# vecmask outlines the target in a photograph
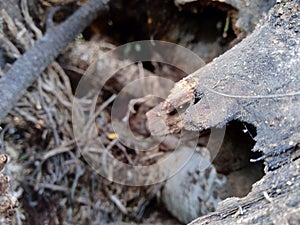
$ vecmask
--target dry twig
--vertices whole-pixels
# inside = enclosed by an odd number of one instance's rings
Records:
[[[88,25],[101,13],[106,10],[106,0],[90,0],[80,8],[71,16],[66,21],[59,25],[48,30],[44,36],[29,50],[19,59],[15,62],[8,72],[0,79],[0,121],[2,121],[20,98],[24,92],[33,82],[47,67],[67,45],[70,42]]]

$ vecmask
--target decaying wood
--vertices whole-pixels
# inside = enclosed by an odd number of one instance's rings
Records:
[[[12,196],[10,188],[10,178],[6,175],[3,174],[3,172],[4,168],[8,161],[8,156],[4,154],[1,154],[0,157],[0,224],[5,225],[10,225],[14,224],[13,220],[13,216],[15,213],[14,209],[17,207],[18,203],[15,197]]]
[[[57,26],[50,28],[42,38],[35,44],[33,48],[29,50],[20,58],[16,61],[10,69],[0,80],[0,121],[2,121],[24,92],[33,82],[58,55],[67,45],[70,42],[88,25],[101,13],[106,11],[107,1],[103,0],[90,0],[80,8],[64,22]]]
[[[300,97],[299,84],[300,78],[299,71],[300,37],[299,33],[300,17],[299,1],[279,1],[270,12],[265,23],[240,43],[212,62],[179,82],[171,92],[166,101],[147,114],[149,125],[153,133],[160,135],[179,132],[182,128],[198,131],[224,125],[231,120],[245,121],[254,125],[257,129],[256,144],[253,151],[263,151],[263,156],[259,160],[264,160],[266,175],[254,185],[251,192],[245,198],[229,198],[220,203],[217,211],[213,213],[195,220],[190,225],[218,224],[299,224],[300,218],[299,180],[300,172],[299,148],[300,138]],[[163,119],[167,125],[159,126],[154,122]]]
[[[299,150],[289,158],[289,163],[274,171],[268,172],[263,179],[253,185],[252,191],[245,198],[229,198],[223,201],[219,206],[217,211],[206,216],[197,219],[190,223],[190,225],[217,224],[287,224],[299,224],[300,218],[300,197],[299,193],[300,187],[300,169]]]
[[[179,82],[168,97],[165,102],[148,113],[149,124],[152,132],[161,135],[167,133],[179,132],[183,128],[190,130],[201,130],[223,125],[232,120],[240,120],[253,124],[257,129],[256,144],[253,151],[259,150],[263,152],[269,169],[274,169],[284,161],[289,153],[300,141],[300,119],[299,115],[300,107],[300,94],[298,85],[300,80],[299,70],[300,38],[299,30],[300,22],[299,1],[282,1],[274,6],[269,15],[267,22],[240,43],[212,62]],[[154,122],[163,118],[168,126],[157,127]]]
[[[166,181],[162,193],[162,201],[170,213],[180,221],[185,224],[202,215],[205,215],[216,210],[218,202],[221,201],[219,194],[217,194],[226,182],[225,176],[218,175],[214,166],[210,162],[210,154],[208,150],[203,147],[193,154],[190,161],[186,165],[181,168],[179,172]],[[188,154],[187,152],[193,151],[193,148],[184,147],[174,154],[176,159],[183,158],[184,154]],[[206,164],[210,164],[207,168],[204,168]]]

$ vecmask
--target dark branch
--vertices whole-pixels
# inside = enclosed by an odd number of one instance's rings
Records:
[[[45,35],[29,50],[16,61],[10,69],[0,80],[0,121],[1,123],[8,113],[22,96],[24,92],[58,55],[78,34],[103,12],[107,9],[107,0],[90,0],[76,11],[76,12],[65,21],[59,25],[54,27],[47,31]]]

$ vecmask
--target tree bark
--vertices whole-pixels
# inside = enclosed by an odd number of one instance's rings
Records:
[[[165,102],[147,113],[149,125],[153,134],[162,135],[178,132],[183,129],[199,131],[214,127],[223,126],[230,121],[235,120],[243,121],[253,125],[257,128],[256,144],[253,151],[261,151],[264,155],[256,160],[264,160],[266,175],[254,185],[251,192],[245,198],[229,198],[220,203],[217,211],[193,221],[190,225],[218,224],[300,224],[300,195],[299,190],[300,165],[299,154],[300,132],[300,92],[299,88],[300,76],[299,72],[300,38],[300,2],[295,0],[279,1],[269,13],[267,21],[239,44],[209,64],[177,83],[177,87],[173,89]],[[163,119],[167,125],[155,124],[155,121]]]
[[[300,141],[300,93],[299,86],[300,78],[299,69],[300,61],[299,57],[300,53],[300,35],[299,31],[300,23],[299,1],[283,1],[279,4],[276,4],[269,14],[268,21],[240,43],[204,67],[180,81],[171,92],[165,102],[147,113],[149,126],[153,134],[161,135],[178,132],[183,128],[190,130],[200,131],[214,127],[224,126],[228,122],[234,120],[240,120],[254,125],[257,129],[256,144],[253,150],[263,152],[268,169],[274,169],[284,162],[289,153]],[[163,119],[165,123],[155,123]]]
[[[267,173],[260,181],[253,185],[252,191],[245,198],[229,198],[220,203],[217,211],[197,219],[190,223],[190,225],[217,224],[231,225],[232,224],[273,224],[277,225],[286,224],[295,225],[300,223],[300,196],[299,192],[300,188],[300,172],[299,174],[300,163],[299,159],[294,161],[295,158],[299,157],[300,152],[299,150],[290,158],[291,162],[274,171]]]

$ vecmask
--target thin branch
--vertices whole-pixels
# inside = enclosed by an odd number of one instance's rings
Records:
[[[65,21],[59,25],[51,28],[46,33],[36,44],[16,61],[10,69],[0,80],[0,123],[6,117],[9,111],[13,108],[24,92],[37,78],[58,55],[64,48],[96,18],[107,9],[107,0],[90,0],[81,7],[71,16]]]

